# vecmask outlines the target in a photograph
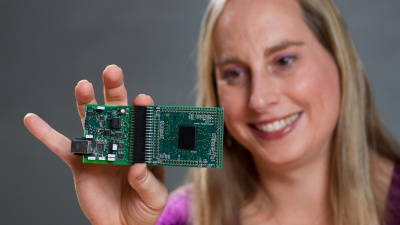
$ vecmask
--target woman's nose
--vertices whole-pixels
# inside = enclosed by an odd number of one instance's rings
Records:
[[[252,82],[250,93],[249,105],[250,109],[260,113],[264,112],[274,105],[278,103],[280,98],[279,89],[277,82],[270,78],[262,77],[257,79],[253,79]]]

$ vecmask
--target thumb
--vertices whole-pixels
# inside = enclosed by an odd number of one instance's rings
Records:
[[[161,213],[165,206],[168,198],[168,192],[166,186],[158,179],[154,175],[148,168],[145,163],[137,163],[130,167],[128,175],[128,181],[132,188],[136,190],[139,196],[145,205],[150,209],[156,212]]]

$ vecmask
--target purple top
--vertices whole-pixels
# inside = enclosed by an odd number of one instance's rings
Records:
[[[163,212],[156,225],[187,225],[191,224],[189,217],[191,209],[191,195],[192,189],[189,187],[185,187],[180,190],[177,190],[176,193],[171,195]]]
[[[386,214],[385,219],[386,225],[396,225],[400,224],[400,164],[396,164],[394,170],[388,195],[386,210],[387,216]]]
[[[192,189],[188,187],[178,191],[174,194],[172,194],[160,218],[157,223],[157,225],[190,225],[191,223],[189,215],[191,210],[191,195]],[[385,221],[385,225],[400,225],[400,164],[396,164],[394,170],[388,195],[386,212]]]

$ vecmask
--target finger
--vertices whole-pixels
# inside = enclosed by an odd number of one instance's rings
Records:
[[[145,205],[149,208],[156,212],[161,212],[166,204],[168,196],[168,191],[164,184],[165,176],[165,171],[163,167],[147,167],[145,163],[137,163],[132,166],[128,174],[128,180],[132,188],[135,189]],[[155,104],[151,97],[145,94],[140,94],[133,100],[132,105],[137,106],[151,106]]]
[[[133,100],[132,105],[137,106],[152,106],[154,105],[154,101],[153,100],[149,95],[144,94],[140,94]],[[165,181],[165,171],[164,167],[156,166],[152,167],[148,167],[148,168],[154,175],[154,176],[162,182],[164,183]]]
[[[154,105],[154,101],[153,100],[149,95],[144,94],[140,94],[133,100],[132,105],[135,106],[152,106]]]
[[[80,80],[75,88],[76,105],[77,104],[78,111],[81,121],[83,127],[84,125],[85,104],[97,104],[95,97],[93,85],[88,81],[86,80]]]
[[[35,114],[29,113],[24,118],[24,123],[27,128],[33,136],[34,136],[38,139],[57,155],[71,167],[75,163],[79,161],[78,157],[74,157],[74,156],[70,151],[71,147],[71,143],[69,139],[64,136],[56,131],[51,127],[48,124]]]
[[[157,179],[154,175],[144,163],[137,163],[130,167],[128,175],[128,180],[132,188],[136,190],[139,196],[145,205],[150,209],[157,213],[161,213],[167,201],[168,197],[168,193],[167,189],[164,184]]]
[[[106,67],[106,68],[103,72],[104,94],[105,103],[107,104],[114,105],[126,105],[128,104],[127,97],[127,92],[124,83],[124,78],[123,74],[122,69],[115,65],[110,65]]]

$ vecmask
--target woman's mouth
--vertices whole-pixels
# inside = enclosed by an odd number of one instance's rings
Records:
[[[294,114],[282,119],[273,121],[271,122],[260,124],[256,124],[255,127],[257,130],[267,134],[271,134],[281,132],[285,130],[285,129],[289,127],[298,119],[301,114],[301,112]]]

